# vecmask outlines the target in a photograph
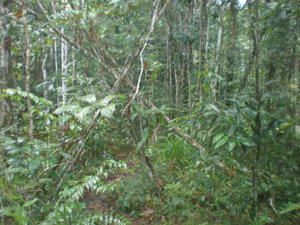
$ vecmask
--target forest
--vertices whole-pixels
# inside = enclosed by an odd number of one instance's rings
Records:
[[[7,225],[300,225],[300,0],[0,0],[0,225]]]

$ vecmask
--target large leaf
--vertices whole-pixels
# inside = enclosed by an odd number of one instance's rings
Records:
[[[286,208],[280,212],[281,215],[284,214],[295,211],[299,211],[300,209],[300,203],[295,203],[297,204],[293,203],[289,203],[291,204],[288,204]]]
[[[83,102],[92,103],[96,102],[96,95],[94,94],[88,94],[90,95],[83,96],[79,99],[83,101]]]
[[[38,200],[39,199],[35,198],[29,201],[25,202],[23,206],[24,208],[29,207],[34,204],[34,203],[38,201]]]
[[[219,141],[215,143],[215,147],[216,149],[222,147],[226,142],[227,144],[227,142],[229,138],[227,135],[225,136],[223,136]]]
[[[115,110],[115,104],[111,104],[101,109],[101,112],[102,116],[109,118],[111,118]]]
[[[76,113],[75,116],[81,123],[84,119],[85,118],[86,118],[90,111],[91,107],[89,106],[87,107],[85,107],[79,110],[80,111]]]
[[[114,95],[109,95],[107,96],[103,99],[98,102],[98,105],[103,107],[108,105],[115,97]]]
[[[78,112],[79,109],[80,111],[80,106],[78,105],[64,105],[66,106],[62,106],[58,108],[54,111],[54,114],[60,115],[61,114],[68,112],[72,114],[74,114]]]
[[[34,102],[36,104],[48,106],[51,106],[52,104],[52,102],[44,98],[40,97],[37,96],[31,93],[26,91],[23,91],[19,88],[15,89],[7,88],[9,89],[5,89],[4,92],[7,96],[19,96],[23,98],[25,98],[29,97],[33,103]]]

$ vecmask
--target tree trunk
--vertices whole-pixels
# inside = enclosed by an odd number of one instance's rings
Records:
[[[252,171],[253,199],[253,219],[257,219],[258,207],[258,192],[259,174],[258,170],[261,151],[261,117],[260,119],[261,111],[261,96],[259,64],[260,56],[260,44],[259,21],[259,0],[250,5],[250,15],[252,19],[251,22],[251,29],[253,45],[254,57],[255,79],[255,87],[256,107],[255,128],[254,128],[256,147],[254,150],[253,158]]]
[[[24,48],[25,54],[25,60],[24,64],[25,68],[25,89],[28,94],[30,93],[30,77],[31,79],[30,70],[30,45],[28,25],[27,16],[27,8],[23,0],[23,9],[24,15],[23,26],[24,32],[25,50]],[[31,100],[29,96],[27,96],[27,100],[28,120],[28,135],[30,140],[34,139],[33,138],[33,124],[32,111],[32,107]]]
[[[54,71],[56,77],[58,74],[58,47],[57,40],[55,37],[53,44],[53,55],[54,67]],[[53,1],[51,1],[52,12],[55,14],[56,13],[56,9],[55,2]],[[57,90],[57,94],[56,96],[57,100],[55,101],[57,101],[57,105],[59,105],[60,101],[59,93]],[[57,86],[60,84],[56,84]]]
[[[68,48],[67,43],[63,38],[61,41],[61,77],[62,75],[61,84],[61,91],[62,101],[62,105],[65,105],[67,100],[67,73],[68,67],[67,63],[68,55]],[[67,0],[62,0],[63,8],[64,11],[65,9],[65,4],[67,4]],[[61,33],[64,34],[64,28],[62,26],[61,30]]]
[[[207,50],[206,46],[208,46],[207,41],[208,20],[208,4],[209,0],[202,0],[200,4],[200,17],[199,15],[200,22],[199,20],[200,25],[199,30],[200,30],[199,37],[199,53],[200,51],[198,69],[200,73],[200,76],[198,77],[197,84],[197,88],[196,92],[200,94],[200,101],[203,96],[202,80],[203,82],[202,74],[204,74],[207,70],[206,66],[207,64],[206,60],[207,56],[207,54],[206,50]]]
[[[189,5],[189,18],[188,22],[189,28],[189,33],[190,35],[188,39],[187,48],[187,72],[188,70],[187,79],[188,82],[187,87],[188,105],[188,109],[191,110],[192,106],[192,82],[193,64],[193,42],[192,35],[193,31],[192,29],[194,21],[193,12],[194,14],[194,3],[192,0]]]
[[[226,98],[230,97],[230,94],[233,93],[233,82],[236,75],[235,70],[236,66],[237,44],[237,5],[238,5],[237,0],[230,0],[230,8],[231,28],[231,35],[229,43],[229,47],[227,55],[227,63],[228,67],[226,75],[226,84],[224,96]]]
[[[212,81],[212,87],[211,85],[212,93],[212,98],[215,102],[216,101],[218,100],[219,82],[221,75],[221,55],[222,47],[223,29],[223,17],[224,5],[223,3],[220,7],[219,12],[219,25],[218,32],[216,49],[215,64],[215,72],[214,77]]]
[[[7,21],[6,16],[9,12],[8,8],[4,7],[2,2],[0,2],[0,22],[1,26],[0,33],[0,45],[1,43],[0,50],[0,95],[1,95],[4,89],[7,88],[7,83],[9,64],[9,57],[10,45],[8,45],[7,38],[8,38],[7,33]],[[4,99],[0,97],[0,128],[5,122],[8,115],[9,117],[9,112],[10,110],[8,102]]]
[[[203,0],[201,5],[200,24],[200,71],[205,71],[206,69],[206,58],[207,54],[206,50],[207,36],[208,18],[208,9],[207,11],[208,5],[208,0]]]
[[[43,80],[44,84],[43,93],[45,99],[48,99],[48,87],[47,82],[48,78],[47,74],[46,63],[48,55],[46,52],[44,59],[43,58],[42,69]]]

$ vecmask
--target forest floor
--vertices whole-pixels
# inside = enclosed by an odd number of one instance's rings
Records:
[[[128,220],[131,225],[147,225],[154,224],[154,222],[158,220],[154,209],[148,208],[141,212],[138,216],[134,216],[129,213],[120,210],[118,206],[117,201],[118,195],[113,196],[109,195],[98,195],[92,192],[87,192],[82,200],[84,202],[85,202],[87,209],[92,212],[107,213],[113,212],[124,217]],[[119,182],[123,180],[123,179],[127,179],[131,176],[135,176],[135,173],[119,172],[113,176],[110,177],[105,181],[109,183]],[[134,170],[137,164],[134,160],[127,160],[127,164],[129,168]]]

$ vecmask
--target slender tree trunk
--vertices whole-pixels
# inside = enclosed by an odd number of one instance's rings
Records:
[[[200,4],[200,17],[199,15],[200,22],[199,20],[200,25],[199,42],[200,42],[199,47],[200,56],[199,57],[199,63],[198,70],[200,71],[201,75],[202,76],[198,77],[197,84],[197,94],[198,92],[200,96],[200,100],[203,97],[202,82],[203,81],[202,74],[206,72],[207,68],[206,69],[207,61],[206,63],[207,54],[206,50],[207,42],[208,19],[208,4],[209,0],[202,0]]]
[[[206,33],[206,37],[205,50],[206,58],[207,56],[209,47],[210,31],[210,18],[209,13],[210,5],[211,1],[209,0],[208,0],[207,5],[207,18]]]
[[[246,86],[248,79],[250,72],[251,74],[254,59],[255,55],[253,54],[255,54],[253,48],[252,46],[252,48],[249,52],[249,58],[248,63],[245,67],[245,71],[242,79],[239,92],[240,95],[242,91]]]
[[[0,95],[1,95],[4,89],[8,87],[9,83],[9,66],[10,68],[9,61],[10,55],[11,41],[10,37],[8,35],[8,23],[7,18],[6,18],[9,12],[8,8],[3,6],[3,2],[0,2],[0,26],[1,24],[0,33],[0,86]],[[9,124],[8,119],[12,110],[8,101],[7,101],[3,98],[0,97],[0,127],[5,124]]]
[[[30,77],[31,79],[30,70],[30,43],[29,30],[27,18],[27,8],[23,0],[23,10],[24,14],[23,27],[24,31],[25,51],[25,64],[24,62],[25,70],[25,89],[28,94],[29,94],[30,90]],[[28,120],[28,133],[29,139],[33,140],[33,124],[32,111],[32,107],[31,100],[29,96],[27,96],[27,100]]]
[[[200,24],[200,69],[201,71],[205,71],[206,69],[206,58],[207,54],[206,49],[207,36],[208,18],[208,0],[203,0],[201,6],[201,12],[200,19],[201,17]]]
[[[48,55],[46,52],[44,59],[43,58],[42,69],[43,81],[45,85],[44,86],[43,94],[45,99],[48,99],[48,87],[47,82],[48,78],[47,73],[46,64]]]
[[[171,84],[172,86],[171,69],[171,60],[170,39],[170,28],[167,22],[167,35],[166,46],[167,62],[166,67],[167,71],[166,86],[166,87],[168,91],[168,102],[172,104],[172,91]]]
[[[67,43],[63,38],[61,41],[61,73],[62,77],[61,90],[62,101],[62,105],[65,105],[67,100],[67,73],[68,65],[67,67],[68,52],[68,48]],[[64,6],[63,10],[65,9],[65,5],[67,2],[67,0],[62,0],[63,8]],[[61,29],[61,33],[64,34],[64,29],[63,26]]]
[[[218,98],[218,94],[219,82],[221,75],[221,54],[222,48],[223,30],[223,17],[224,5],[223,3],[220,7],[219,12],[219,25],[217,39],[216,51],[215,62],[215,72],[214,77],[212,81],[212,88],[211,86],[212,92],[212,99],[216,102]]]
[[[75,52],[75,48],[72,48],[71,54],[72,58],[72,67],[73,77],[72,75],[73,79],[73,86],[75,82],[76,82],[77,78],[77,65]]]
[[[1,40],[0,57],[0,95],[6,87],[6,79],[7,75],[6,70],[7,72],[6,65],[6,53],[3,47],[4,39],[3,37],[5,37],[6,33],[4,30],[5,29],[1,29],[1,36],[0,42]],[[1,128],[4,123],[6,115],[6,102],[4,99],[0,98],[0,127],[1,125]],[[6,12],[6,8],[3,7],[1,1],[0,10],[0,20],[1,24],[5,24],[3,20],[5,19],[3,18]]]
[[[188,107],[190,111],[192,107],[192,82],[193,64],[193,41],[191,38],[193,37],[189,37],[187,45],[187,52],[188,58],[187,56],[187,61],[188,69],[187,67],[188,72],[187,76],[188,84],[187,90],[188,94]],[[194,3],[192,0],[189,5],[189,22],[188,20],[189,28],[189,33],[191,34],[193,33],[192,26],[193,28],[194,19],[193,15],[194,11]]]
[[[293,69],[293,73],[294,81],[298,87],[298,95],[297,94],[295,102],[300,102],[300,75],[299,77],[300,69],[300,34],[299,36],[300,30],[300,13],[297,13],[295,24],[295,35],[294,39],[295,43],[294,46],[294,50]],[[300,106],[298,103],[295,107],[295,118],[300,118]],[[300,6],[300,4],[297,5]],[[297,95],[298,96],[298,100],[297,97]]]
[[[180,74],[180,69],[177,69],[176,66],[174,71],[175,87],[175,100],[176,98],[175,103],[177,109],[179,106],[179,100],[180,90],[179,92],[180,88],[180,79],[179,81],[180,76],[177,74]]]
[[[253,5],[249,6],[252,12],[250,16],[252,15],[251,28],[252,37],[253,41],[254,61],[255,75],[255,88],[256,106],[256,110],[255,127],[254,131],[255,135],[256,148],[254,151],[252,170],[253,197],[253,218],[256,219],[258,210],[258,191],[257,191],[259,180],[259,174],[258,170],[261,150],[261,117],[260,119],[261,111],[261,104],[260,71],[260,59],[259,61],[260,55],[260,45],[259,22],[259,0],[258,0],[253,3]]]
[[[229,43],[229,47],[227,55],[227,64],[228,69],[226,73],[226,84],[224,91],[226,93],[223,93],[225,98],[230,96],[231,93],[233,93],[233,81],[236,75],[235,69],[236,70],[237,40],[238,35],[237,30],[237,4],[238,6],[237,0],[230,0],[230,10],[231,30],[231,35]]]
[[[58,74],[58,45],[57,40],[55,37],[53,44],[53,52],[54,68],[55,76],[59,75]],[[51,3],[52,10],[55,15],[56,12],[56,8],[55,1],[52,0]],[[57,105],[61,104],[60,103],[60,94],[57,90],[56,99],[57,97]],[[56,84],[57,86],[60,84]]]

